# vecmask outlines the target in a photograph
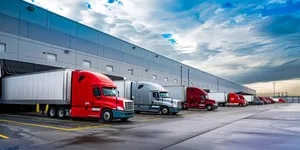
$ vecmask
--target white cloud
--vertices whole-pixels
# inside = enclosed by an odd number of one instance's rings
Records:
[[[266,66],[277,66],[294,59],[280,57],[285,53],[281,50],[285,45],[280,38],[267,36],[262,33],[258,30],[254,30],[254,27],[258,26],[268,17],[258,17],[261,13],[248,14],[238,12],[242,8],[238,7],[231,10],[223,9],[220,4],[216,4],[209,1],[184,12],[170,12],[162,7],[176,4],[169,0],[164,1],[158,0],[137,0],[123,1],[123,6],[116,3],[108,4],[106,0],[88,0],[84,1],[78,0],[35,0],[35,3],[54,12],[85,24],[122,39],[161,54],[175,59],[184,63],[211,73],[221,76],[229,77],[246,74],[258,68]],[[166,33],[173,34],[172,38],[176,40],[176,44],[172,44],[161,36]],[[265,7],[262,4],[258,6],[246,5],[247,9],[253,7],[253,11]],[[267,4],[280,3],[284,3],[286,0],[270,0]],[[89,3],[93,9],[86,8],[85,3]],[[236,24],[231,24],[231,20],[235,20]],[[31,2],[30,0],[25,1]]]

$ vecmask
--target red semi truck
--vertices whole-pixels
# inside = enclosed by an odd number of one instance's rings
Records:
[[[179,86],[174,85],[176,86],[164,86],[168,91],[170,95],[172,98],[180,100],[180,101],[182,105],[182,109],[194,108],[201,109],[206,109],[209,111],[214,110],[218,108],[218,103],[214,100],[212,100],[208,98],[208,94],[203,90],[199,88],[195,87],[188,87],[177,85]]]
[[[38,104],[42,105],[49,104],[49,108],[47,114],[51,117],[56,117],[63,118],[67,116],[85,118],[102,118],[104,122],[110,122],[114,119],[120,119],[124,121],[132,117],[134,113],[134,105],[133,101],[118,97],[116,86],[112,80],[103,74],[87,71],[64,69],[52,71],[21,75],[2,77],[2,86],[0,104],[10,104],[33,105]]]
[[[241,100],[245,100],[247,107],[249,104],[249,103],[245,98],[243,95],[239,94],[238,95]]]
[[[241,107],[246,106],[247,106],[247,104],[245,100],[240,99],[240,98],[237,94],[233,93],[228,93],[222,92],[224,93],[208,93],[209,98],[217,101],[220,107],[221,106],[228,106],[237,105]]]
[[[270,101],[263,97],[259,96],[258,97],[260,100],[264,101],[264,104],[271,104],[271,101]]]

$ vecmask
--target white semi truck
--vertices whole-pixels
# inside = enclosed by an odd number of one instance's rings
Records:
[[[176,100],[171,98],[169,95],[168,90],[167,90],[161,86],[155,83],[148,82],[120,80],[115,80],[114,82],[117,86],[118,87],[119,97],[123,97],[134,101],[134,109],[136,113],[145,112],[154,112],[159,113],[159,112],[164,115],[173,114],[171,115],[176,115],[181,109],[181,105],[180,100]]]

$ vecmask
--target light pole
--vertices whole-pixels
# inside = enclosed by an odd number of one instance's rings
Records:
[[[275,98],[275,84],[277,83],[273,82],[273,95]]]

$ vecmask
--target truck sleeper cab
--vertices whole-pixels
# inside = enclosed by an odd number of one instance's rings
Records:
[[[119,88],[120,95],[126,98],[130,99],[134,101],[134,109],[136,113],[145,112],[149,112],[160,113],[164,115],[173,114],[171,115],[176,115],[181,109],[179,100],[172,99],[169,95],[168,91],[166,89],[159,85],[155,83],[138,81],[130,81],[123,80],[119,81],[115,81]]]
[[[214,110],[218,108],[218,104],[216,101],[209,99],[208,94],[203,90],[199,88],[195,87],[188,87],[180,85],[171,85],[169,86],[164,86],[168,91],[172,98],[180,100],[181,105],[182,109],[186,109],[186,110],[190,108],[201,109],[205,109],[209,111],[210,111]]]

